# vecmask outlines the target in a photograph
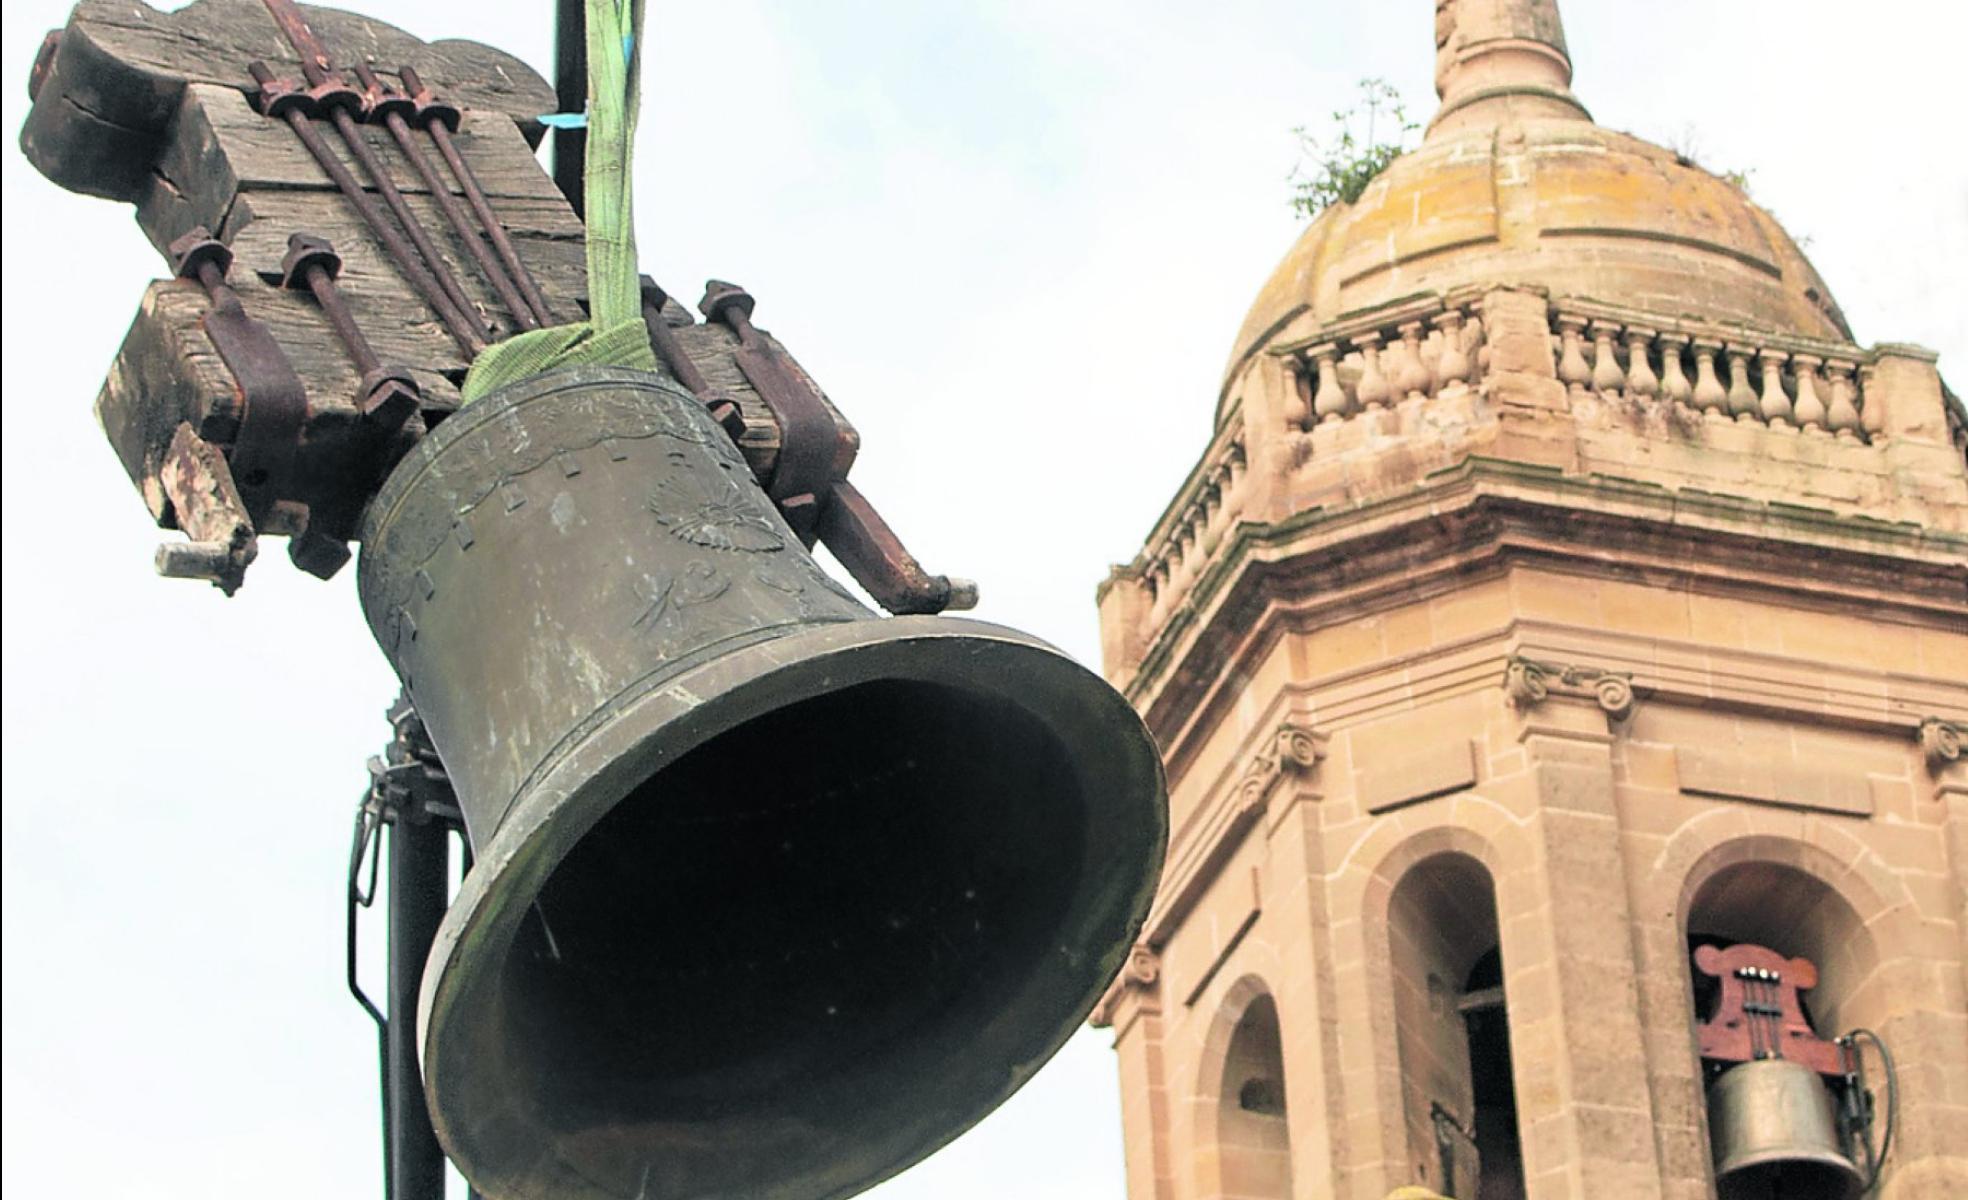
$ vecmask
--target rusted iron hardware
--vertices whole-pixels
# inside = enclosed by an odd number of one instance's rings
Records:
[[[698,307],[708,321],[725,324],[739,339],[734,360],[771,412],[780,429],[781,449],[770,479],[761,481],[788,521],[807,545],[813,544],[820,506],[832,481],[846,476],[858,449],[858,442],[836,422],[816,392],[796,376],[774,347],[759,335],[750,320],[756,300],[740,286],[712,279]]]
[[[474,357],[487,343],[490,334],[476,318],[458,306],[451,293],[458,287],[453,279],[447,287],[418,256],[419,247],[413,247],[380,209],[313,127],[313,115],[328,101],[332,114],[351,126],[342,136],[353,146],[362,146],[357,155],[386,198],[394,197],[393,208],[404,201],[353,126],[348,109],[361,107],[360,95],[353,89],[323,81],[318,92],[275,77],[265,63],[253,62],[248,70],[259,87],[256,104],[266,116],[286,119],[309,152],[340,189],[353,208],[388,251],[394,263],[440,319],[467,357]],[[406,223],[414,238],[429,244],[412,215]],[[434,249],[430,257],[443,269]]]
[[[653,351],[660,363],[702,403],[735,443],[746,432],[746,424],[738,404],[724,390],[713,386],[682,346],[663,312],[669,296],[652,280],[645,275],[640,280],[643,315]]]
[[[883,607],[893,613],[930,613],[974,607],[978,596],[974,582],[926,573],[862,494],[846,478],[858,450],[858,439],[839,420],[784,353],[750,323],[755,299],[739,286],[713,279],[698,306],[708,320],[725,324],[738,338],[735,361],[776,419],[780,432],[779,456],[770,478],[759,481],[807,546],[821,539],[856,580]]]
[[[306,88],[276,77],[264,62],[253,62],[248,69],[259,88],[255,102],[265,116],[285,119],[308,151],[387,250],[394,263],[440,319],[467,357],[475,356],[488,343],[489,331],[453,297],[458,288],[432,246],[427,251],[441,278],[418,255],[430,245],[393,182],[363,140],[350,112],[361,108],[361,95],[352,88],[331,81],[309,63],[311,76],[321,81]],[[344,139],[410,233],[414,247],[378,206],[313,126],[314,114],[325,110],[332,116]]]
[[[289,536],[289,557],[305,571],[327,579],[351,557],[346,544],[368,490],[422,431],[420,390],[407,370],[381,365],[332,281],[341,261],[320,239],[291,239],[283,282],[312,292],[361,373],[360,423],[313,421],[304,386],[270,332],[248,314],[226,275],[233,257],[229,248],[198,227],[170,247],[178,276],[199,281],[213,305],[201,324],[237,383],[237,403],[230,410],[196,412],[176,433],[160,473],[177,524],[190,540],[159,547],[156,569],[166,576],[207,579],[231,594],[256,554],[255,536],[263,533]]]
[[[292,0],[262,0],[299,58],[314,113],[326,113],[346,146],[368,175],[422,258],[428,272],[465,327],[482,347],[492,336],[388,172],[363,137],[355,122],[363,110],[363,95],[334,74],[334,63]],[[392,244],[391,249],[401,262],[409,257]],[[465,347],[468,356],[477,353],[473,347]],[[255,70],[255,79],[265,85]]]
[[[302,381],[269,331],[247,313],[237,293],[226,280],[233,258],[230,248],[199,227],[170,246],[175,274],[200,283],[212,304],[200,323],[240,388],[237,413],[200,412],[196,433],[209,440],[232,445],[229,461],[247,510],[257,524],[265,520],[275,497],[266,485],[289,470],[307,414],[307,397]]]
[[[335,284],[343,262],[328,240],[297,232],[289,237],[288,251],[282,262],[282,286],[311,292],[360,373],[360,395],[355,399],[359,413],[381,431],[393,433],[421,408],[422,398],[414,378],[406,368],[382,364]]]
[[[303,518],[279,500],[278,483],[288,474],[308,411],[305,386],[267,329],[251,317],[226,277],[233,259],[229,248],[198,227],[170,246],[176,275],[200,284],[211,303],[200,324],[236,383],[232,406],[222,409],[202,406],[176,429],[159,474],[175,523],[189,541],[160,545],[155,568],[168,577],[207,579],[231,595],[257,553],[256,533],[292,531]]]
[[[410,123],[426,131],[458,182],[498,256],[535,319],[543,326],[554,324],[554,316],[542,292],[493,207],[469,161],[461,154],[451,136],[462,120],[459,108],[435,96],[412,66],[404,65],[397,72],[413,106]]]
[[[469,217],[435,167],[408,122],[419,107],[413,99],[386,86],[368,65],[360,62],[353,69],[362,89],[364,119],[382,124],[423,181],[458,242],[467,250],[520,329],[539,329],[541,322],[475,229]]]

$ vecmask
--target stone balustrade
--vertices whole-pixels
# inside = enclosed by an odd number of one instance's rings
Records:
[[[1880,426],[1869,419],[1864,394],[1869,353],[1862,347],[1627,313],[1581,302],[1560,301],[1552,306],[1552,339],[1557,375],[1575,399],[1592,396],[1625,404],[1668,406],[1708,421],[1758,424],[1774,430],[1868,441]]]
[[[1279,348],[1288,356],[1296,387],[1283,408],[1287,428],[1304,431],[1363,413],[1385,410],[1475,386],[1487,362],[1484,327],[1477,298],[1431,300],[1349,325],[1336,325],[1314,340]]]
[[[1159,523],[1141,559],[1140,577],[1150,599],[1149,626],[1159,627],[1180,595],[1185,595],[1217,547],[1225,530],[1235,524],[1247,463],[1241,424],[1234,422],[1221,431]]]

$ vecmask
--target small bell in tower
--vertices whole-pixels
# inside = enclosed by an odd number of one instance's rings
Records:
[[[1845,1088],[1856,1088],[1852,1048],[1818,1037],[1803,1012],[1798,993],[1817,985],[1816,967],[1806,958],[1787,958],[1763,946],[1740,944],[1731,947],[1703,946],[1695,952],[1696,968],[1720,982],[1714,1013],[1699,1028],[1700,1055],[1717,1069],[1706,1094],[1718,1200],[1853,1200],[1871,1183],[1852,1150],[1855,1141],[1864,1145],[1870,1162],[1867,1122],[1842,1121],[1830,1080]]]

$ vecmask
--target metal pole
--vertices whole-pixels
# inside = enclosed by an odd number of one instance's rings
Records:
[[[558,110],[563,113],[585,113],[587,97],[587,61],[585,41],[585,13],[583,0],[556,0],[555,53],[555,82]],[[564,129],[554,128],[553,179],[577,215],[584,218],[585,128]]]
[[[389,842],[388,936],[389,940],[388,1023],[389,1156],[392,1200],[444,1200],[445,1160],[434,1135],[423,1091],[416,1039],[419,992],[425,960],[447,906],[449,831],[440,823],[406,805],[391,828]]]

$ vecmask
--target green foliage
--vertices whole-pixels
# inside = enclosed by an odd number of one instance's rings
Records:
[[[1406,136],[1420,127],[1409,119],[1398,91],[1383,79],[1371,78],[1359,82],[1360,100],[1352,107],[1332,113],[1333,128],[1325,139],[1315,138],[1302,125],[1293,131],[1300,141],[1301,159],[1290,175],[1293,208],[1306,219],[1337,203],[1353,204],[1375,177],[1406,150]],[[1355,132],[1358,123],[1364,123],[1364,137]],[[1382,131],[1390,133],[1392,141],[1380,141]]]

